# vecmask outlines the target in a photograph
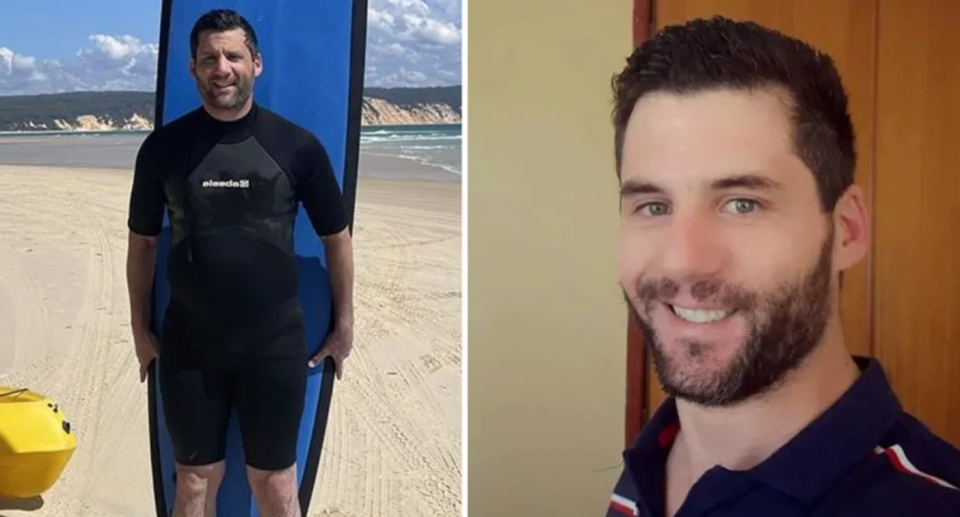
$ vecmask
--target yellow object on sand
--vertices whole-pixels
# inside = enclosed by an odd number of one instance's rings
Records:
[[[45,396],[25,389],[0,386],[0,497],[13,498],[31,498],[46,492],[56,483],[73,454],[76,446],[75,435],[56,402]]]

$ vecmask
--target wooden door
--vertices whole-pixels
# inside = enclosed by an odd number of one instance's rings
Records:
[[[850,108],[857,135],[858,167],[855,180],[864,190],[874,229],[874,247],[866,260],[846,273],[841,298],[841,315],[850,352],[879,357],[905,407],[947,439],[960,446],[960,319],[953,315],[960,310],[960,275],[953,272],[960,263],[960,239],[949,239],[951,227],[960,227],[960,209],[950,204],[960,198],[960,146],[956,143],[960,137],[960,51],[949,41],[950,31],[960,19],[960,4],[948,0],[918,3],[900,0],[841,0],[803,3],[784,0],[657,0],[635,3],[635,40],[642,40],[650,30],[696,18],[720,14],[737,19],[750,20],[803,39],[830,54],[836,62],[850,99]],[[644,420],[657,409],[664,396],[646,359],[639,334],[632,327],[628,334],[627,442],[632,441]]]
[[[905,408],[950,442],[960,447],[960,238],[956,237],[960,229],[960,49],[955,38],[960,17],[960,3],[953,0],[882,0],[879,8],[875,162],[876,170],[874,225],[875,230],[873,354],[881,360]]]

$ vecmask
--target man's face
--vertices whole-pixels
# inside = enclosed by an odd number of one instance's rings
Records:
[[[206,31],[200,34],[196,56],[191,59],[191,74],[195,81],[205,104],[213,110],[227,112],[241,109],[252,95],[254,78],[261,73],[262,65],[260,55],[254,56],[246,44],[244,31],[240,28],[222,32]]]
[[[731,405],[769,389],[799,364],[820,342],[831,313],[831,290],[834,273],[834,222],[821,212],[815,178],[794,152],[783,98],[770,91],[738,92],[723,90],[684,96],[661,93],[645,96],[636,107],[626,131],[621,176],[622,219],[619,252],[621,284],[632,316],[639,324],[666,393],[707,406]]]

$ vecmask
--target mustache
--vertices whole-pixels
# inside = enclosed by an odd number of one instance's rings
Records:
[[[756,307],[758,300],[757,293],[738,285],[730,284],[718,279],[703,279],[690,284],[688,288],[690,295],[695,301],[715,303],[738,310],[746,310]],[[646,307],[656,301],[676,298],[683,288],[682,283],[670,278],[641,278],[636,285],[636,298],[635,302],[642,306]]]

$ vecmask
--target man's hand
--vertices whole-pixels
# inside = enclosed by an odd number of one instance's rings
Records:
[[[344,361],[351,353],[353,337],[353,274],[352,241],[349,226],[337,233],[321,237],[324,243],[329,268],[335,315],[334,329],[318,352],[309,362],[310,367],[316,367],[328,356],[334,360],[337,379],[342,379]]]
[[[143,235],[130,230],[129,235],[126,271],[131,310],[131,325],[137,358],[140,366],[140,381],[144,382],[151,364],[158,354],[158,343],[156,338],[149,329],[151,318],[151,296],[158,244],[158,238],[154,236]]]
[[[151,364],[158,355],[158,345],[156,337],[149,331],[134,332],[135,349],[138,361],[140,366],[139,370],[140,376],[140,381],[144,382]]]
[[[343,362],[350,354],[352,349],[353,333],[352,328],[346,327],[341,327],[334,330],[329,336],[317,354],[310,359],[309,364],[311,368],[315,367],[320,364],[328,356],[334,360],[336,376],[338,380],[342,378],[343,370]]]

